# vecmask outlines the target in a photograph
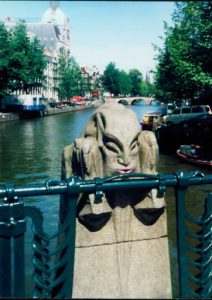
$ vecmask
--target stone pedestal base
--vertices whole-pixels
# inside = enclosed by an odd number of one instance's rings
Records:
[[[166,220],[165,216],[161,216],[159,223],[163,224],[161,231],[155,230],[155,225],[146,228],[152,232],[153,238],[149,239],[144,235],[142,241],[137,237],[136,222],[133,227],[132,233],[134,237],[132,241],[124,241],[118,242],[113,240],[112,235],[104,234],[105,240],[103,239],[102,244],[98,243],[97,237],[98,233],[90,233],[78,223],[78,227],[82,230],[81,234],[82,239],[77,239],[77,245],[75,255],[75,261],[73,298],[140,298],[149,299],[154,298],[159,299],[172,298],[168,243],[167,236],[163,235],[165,227],[164,221]],[[88,239],[86,240],[86,235],[93,237],[92,241]],[[107,228],[102,230],[108,233]],[[144,227],[140,223],[139,227]],[[110,221],[108,225],[113,224]]]

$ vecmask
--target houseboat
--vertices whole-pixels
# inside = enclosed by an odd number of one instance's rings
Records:
[[[11,97],[11,98],[6,100],[4,106],[5,107],[5,111],[10,112],[14,112],[19,113],[21,117],[31,117],[44,116],[46,113],[46,109],[42,95],[38,94],[22,94],[15,97]]]

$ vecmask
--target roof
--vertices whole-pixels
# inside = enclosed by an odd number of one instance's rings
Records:
[[[53,50],[57,50],[58,40],[58,36],[57,36],[55,28],[57,27],[56,25],[48,23],[49,24],[35,23],[27,23],[27,30],[35,34],[39,39],[42,45],[44,45],[45,50],[51,51]]]

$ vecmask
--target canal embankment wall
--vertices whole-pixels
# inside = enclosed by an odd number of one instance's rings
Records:
[[[97,104],[84,105],[72,106],[68,106],[57,108],[48,108],[47,111],[46,116],[57,114],[70,112],[82,110],[95,108],[99,106],[101,104],[99,103]]]
[[[46,116],[47,116],[64,113],[72,112],[82,110],[97,108],[98,106],[102,104],[103,103],[94,103],[96,104],[84,105],[72,106],[68,106],[57,108],[48,108],[46,111],[45,117]],[[20,115],[17,113],[6,113],[0,112],[0,123],[1,123],[18,120],[21,119]]]
[[[19,120],[20,118],[19,114],[15,113],[4,113],[0,112],[0,123],[11,121]]]

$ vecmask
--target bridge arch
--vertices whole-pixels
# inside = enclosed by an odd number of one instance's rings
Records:
[[[140,98],[138,99],[136,99],[132,100],[131,105],[136,105],[138,103],[142,103],[143,105],[147,105],[147,103],[144,99]]]
[[[149,105],[150,103],[153,99],[152,97],[106,97],[105,99],[105,103],[121,103],[125,105],[134,105],[136,102],[137,101],[142,99],[144,103],[144,105]]]
[[[126,99],[122,99],[117,102],[124,105],[128,105],[129,104],[127,100]]]

